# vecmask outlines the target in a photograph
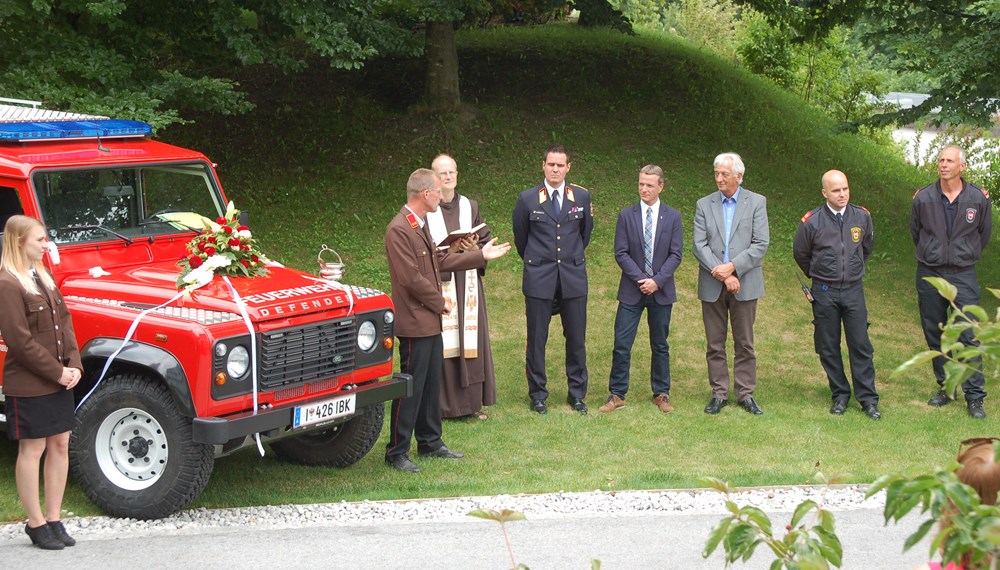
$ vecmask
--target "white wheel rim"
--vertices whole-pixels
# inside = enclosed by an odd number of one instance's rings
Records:
[[[158,481],[167,465],[168,449],[166,434],[157,420],[146,412],[135,408],[123,408],[108,415],[101,424],[97,432],[95,445],[97,462],[103,474],[113,485],[126,490],[136,491],[148,488]]]

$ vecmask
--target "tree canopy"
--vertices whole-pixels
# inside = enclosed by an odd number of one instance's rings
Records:
[[[1000,45],[1000,0],[908,0],[897,2],[885,2],[877,0],[739,0],[765,14],[769,19],[794,32],[801,41],[812,41],[823,36],[838,25],[856,25],[865,43],[890,56],[886,61],[898,71],[920,71],[936,83],[929,99],[914,108],[876,117],[877,122],[910,122],[928,116],[935,122],[970,123],[985,126],[993,124],[1000,107]]]

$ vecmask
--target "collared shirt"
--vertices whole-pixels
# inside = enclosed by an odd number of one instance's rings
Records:
[[[949,238],[952,236],[953,227],[953,223],[958,211],[958,201],[957,196],[954,201],[950,201],[941,188],[939,179],[937,186],[940,196],[941,203],[944,210],[944,214],[946,222],[947,234]],[[966,185],[963,180],[963,187],[959,194],[965,190]]]
[[[839,210],[836,210],[829,205],[829,203],[826,204],[826,205],[830,212],[834,214],[834,215],[839,214],[844,215],[847,208],[845,207]]]
[[[420,228],[423,228],[426,222],[425,222],[424,218],[418,215],[411,209],[410,209],[408,205],[404,205],[404,206],[417,220]]]
[[[645,222],[648,209],[653,211],[651,217],[652,222],[651,227],[652,227],[651,232],[653,236],[653,242],[651,248],[651,253],[655,247],[655,239],[658,220],[658,214],[660,206],[660,202],[658,199],[651,207],[644,202],[641,202],[641,208],[642,220],[641,218],[643,232],[645,232]]]
[[[560,204],[564,203],[566,198],[565,193],[565,187],[566,185],[564,180],[558,187],[553,187],[545,180],[544,184],[547,190],[548,196],[550,200],[553,200],[553,192],[559,191],[560,200]]]
[[[725,227],[724,228],[725,248],[723,262],[727,263],[731,261],[730,257],[729,246],[730,236],[733,222],[735,215],[736,207],[742,186],[738,186],[736,191],[731,198],[728,198],[720,191],[722,199],[722,207]]]

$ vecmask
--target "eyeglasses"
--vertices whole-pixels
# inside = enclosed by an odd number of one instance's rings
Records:
[[[449,177],[457,175],[457,171],[453,170],[454,171],[447,171],[438,172],[436,173],[440,176],[445,176]]]
[[[425,192],[430,193],[434,192],[439,193],[439,194],[443,192],[442,188],[437,188],[433,189],[428,189],[424,190]]]
[[[725,172],[715,171],[713,175],[717,178],[728,179],[733,176],[733,174]]]

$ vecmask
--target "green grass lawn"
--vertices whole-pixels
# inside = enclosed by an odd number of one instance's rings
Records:
[[[466,112],[441,118],[408,111],[421,94],[421,64],[416,61],[377,61],[356,72],[333,71],[322,64],[295,76],[260,67],[242,79],[258,111],[240,118],[197,117],[197,123],[160,134],[164,140],[200,149],[216,161],[229,196],[247,211],[266,254],[285,263],[314,272],[320,243],[328,243],[347,259],[347,282],[389,288],[383,245],[384,228],[405,199],[406,177],[442,151],[455,155],[460,169],[459,190],[477,200],[495,236],[511,240],[510,217],[517,193],[541,180],[541,151],[557,141],[576,153],[569,179],[592,190],[596,224],[588,255],[590,281],[588,340],[591,415],[581,417],[566,406],[561,327],[554,319],[549,343],[550,413],[541,417],[529,411],[524,371],[524,324],[520,261],[515,252],[491,264],[486,280],[499,401],[485,421],[446,421],[445,442],[468,455],[461,461],[423,460],[420,475],[398,473],[382,463],[386,433],[371,454],[348,470],[296,467],[247,451],[218,460],[211,482],[195,506],[216,507],[262,504],[538,492],[692,487],[697,476],[712,475],[739,485],[805,484],[817,470],[868,483],[880,474],[950,460],[962,438],[997,434],[1000,416],[996,398],[987,399],[987,421],[970,421],[961,403],[934,410],[924,404],[936,388],[929,368],[889,381],[893,368],[924,347],[917,314],[912,245],[907,231],[911,195],[927,180],[888,151],[859,139],[767,83],[676,40],[651,36],[628,37],[567,27],[462,32],[458,37]],[[710,397],[704,356],[705,346],[690,239],[695,200],[713,190],[712,158],[730,149],[742,154],[747,166],[745,186],[767,196],[772,243],[765,261],[767,296],[760,301],[756,328],[759,378],[756,396],[766,414],[756,418],[731,405],[715,418],[701,412]],[[831,167],[843,170],[850,179],[853,201],[871,210],[877,233],[866,285],[883,420],[869,421],[855,402],[843,418],[829,415],[830,393],[812,343],[811,312],[796,280],[790,245],[801,214],[821,203],[819,176]],[[674,415],[661,415],[650,400],[648,340],[642,326],[636,341],[628,406],[608,416],[595,411],[606,397],[619,272],[611,251],[617,211],[636,201],[637,171],[647,162],[662,165],[669,179],[662,199],[683,213],[686,256],[677,274],[678,302],[674,307],[671,336]],[[13,490],[14,444],[0,444],[0,485]],[[982,285],[1000,286],[993,244],[980,268]],[[79,515],[97,512],[72,483],[64,506]],[[13,492],[0,496],[0,518],[11,520],[22,517]]]

